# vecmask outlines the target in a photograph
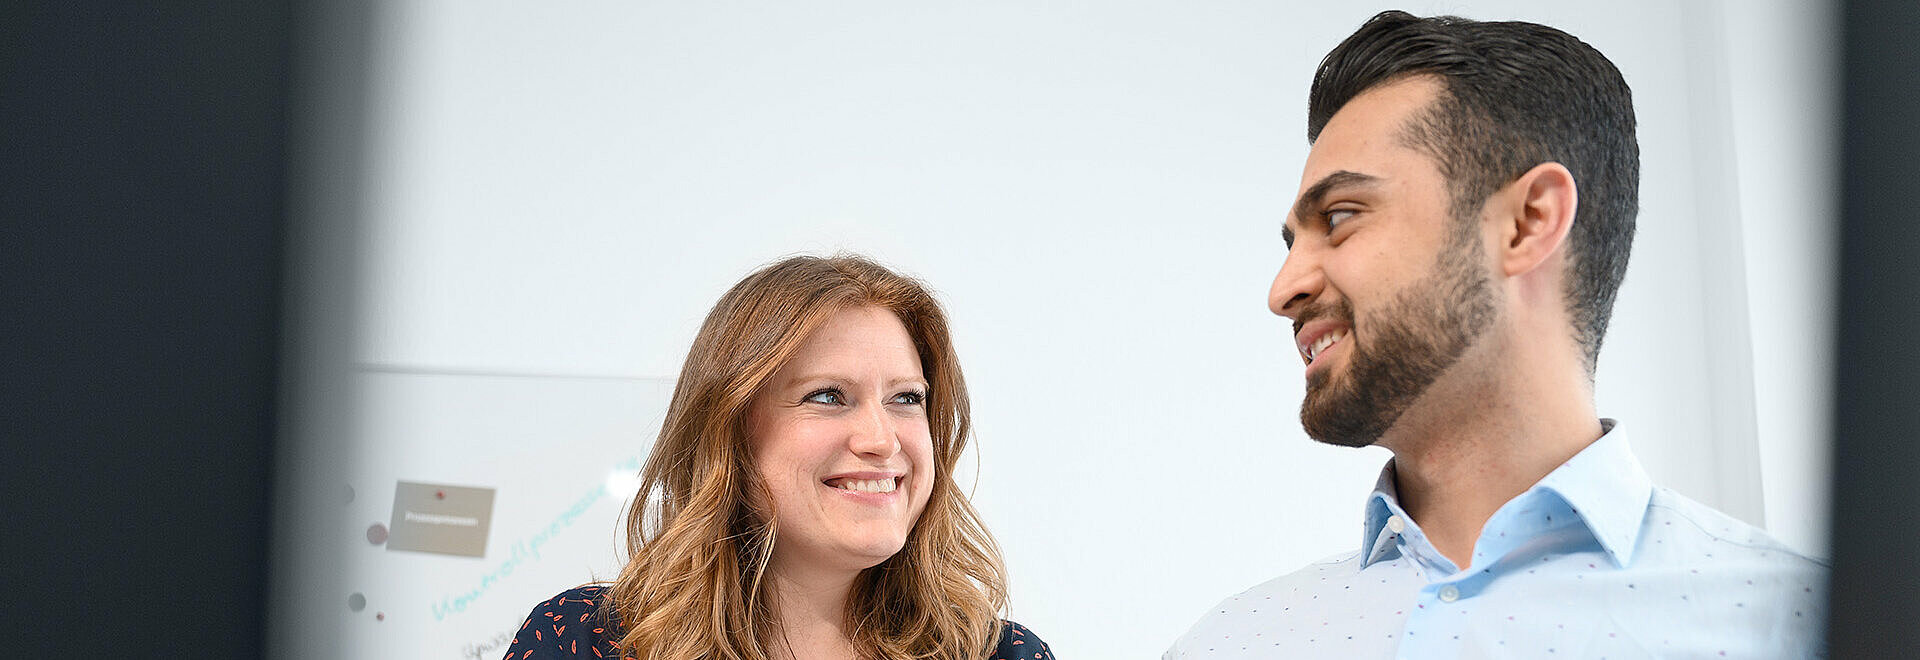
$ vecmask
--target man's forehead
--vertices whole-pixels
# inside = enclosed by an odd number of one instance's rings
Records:
[[[1300,191],[1332,171],[1353,168],[1352,158],[1400,157],[1411,148],[1406,140],[1409,126],[1434,100],[1441,89],[1440,83],[1429,76],[1417,76],[1375,86],[1357,95],[1332,116],[1310,148],[1303,171]]]
[[[1385,125],[1399,126],[1419,112],[1427,108],[1445,92],[1447,83],[1440,76],[1425,74],[1408,74],[1370,86],[1352,97],[1331,116],[1323,127],[1316,142],[1323,141],[1328,137],[1328,132],[1352,125],[1380,126]]]
[[[1372,87],[1357,95],[1333,115],[1310,148],[1295,196],[1296,210],[1318,186],[1324,188],[1330,177],[1338,180],[1343,173],[1367,174],[1376,183],[1392,178],[1396,171],[1408,167],[1436,167],[1429,155],[1410,146],[1406,139],[1407,125],[1434,100],[1442,89],[1442,83],[1434,77],[1422,75],[1408,77]],[[1289,213],[1289,223],[1295,221],[1293,213]],[[1345,183],[1357,183],[1349,176]]]

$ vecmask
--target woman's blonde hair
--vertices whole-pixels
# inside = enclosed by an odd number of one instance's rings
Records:
[[[997,642],[1007,593],[999,550],[951,475],[971,433],[968,399],[942,308],[923,285],[859,256],[793,257],[760,269],[731,288],[710,311],[691,347],[658,438],[641,473],[642,487],[627,516],[629,559],[601,607],[625,632],[619,643],[623,653],[644,660],[766,660],[782,639],[764,575],[777,533],[773,513],[757,503],[771,502],[755,470],[745,420],[750,402],[769,379],[824,322],[843,309],[871,306],[893,311],[914,341],[929,388],[926,402],[935,466],[931,496],[899,553],[858,575],[848,599],[846,621],[856,647],[884,658],[984,658]]]

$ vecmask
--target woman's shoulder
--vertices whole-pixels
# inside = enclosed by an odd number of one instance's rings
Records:
[[[992,660],[1013,660],[1017,659],[1034,660],[1054,660],[1054,656],[1047,644],[1029,629],[1013,621],[1003,620],[1001,638]]]
[[[609,634],[609,623],[600,614],[602,601],[607,595],[606,585],[590,585],[567,590],[535,606],[518,631],[505,656],[506,660],[553,660],[565,658],[587,658],[618,657],[613,644],[618,635]]]

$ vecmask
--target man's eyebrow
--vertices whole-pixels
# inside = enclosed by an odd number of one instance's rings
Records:
[[[1288,216],[1299,220],[1305,218],[1309,210],[1320,205],[1323,198],[1338,188],[1356,186],[1371,186],[1381,181],[1381,177],[1352,171],[1340,170],[1329,174],[1313,184],[1302,193]],[[1283,225],[1282,236],[1289,248],[1292,246],[1294,233],[1290,227]]]

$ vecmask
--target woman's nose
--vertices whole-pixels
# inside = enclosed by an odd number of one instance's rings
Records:
[[[862,408],[850,433],[849,448],[857,454],[879,458],[889,458],[900,449],[894,421],[883,404],[868,404]]]

